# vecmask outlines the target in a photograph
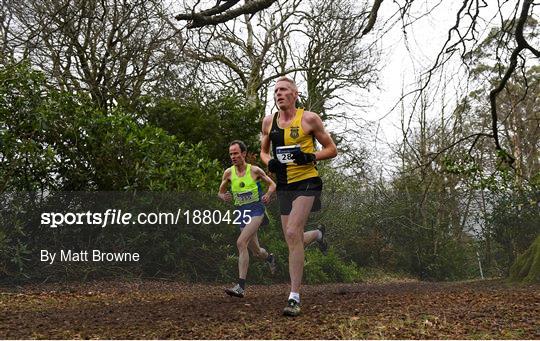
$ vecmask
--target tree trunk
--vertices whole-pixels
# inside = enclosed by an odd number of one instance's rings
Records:
[[[510,280],[518,282],[527,283],[540,283],[540,234],[532,244],[525,252],[517,258],[510,270]]]

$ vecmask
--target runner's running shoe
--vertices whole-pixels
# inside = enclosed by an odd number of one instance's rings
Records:
[[[325,232],[325,228],[323,225],[319,225],[317,229],[320,231],[322,236],[320,240],[317,240],[318,246],[323,255],[326,255],[328,250],[328,244],[326,240]]]
[[[232,288],[225,289],[225,293],[231,296],[242,298],[244,297],[245,290],[241,288],[239,284],[237,284]]]
[[[273,253],[270,253],[267,259],[266,258],[266,263],[268,264],[270,271],[271,274],[274,275],[276,271],[277,266],[276,265],[276,258]]]
[[[288,302],[287,306],[285,307],[283,311],[283,315],[288,316],[296,316],[300,315],[301,309],[300,310],[300,305],[297,301],[293,299],[289,299]]]

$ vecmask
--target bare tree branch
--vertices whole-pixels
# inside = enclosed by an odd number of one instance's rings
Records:
[[[376,22],[379,9],[383,1],[384,0],[375,0],[369,15],[369,19],[367,24],[363,31],[362,30],[362,35],[364,35],[370,32],[373,28]]]
[[[522,50],[527,49],[531,50],[537,57],[540,57],[539,52],[530,46],[524,38],[523,33],[524,26],[528,16],[529,9],[533,2],[532,0],[525,0],[523,3],[523,7],[517,22],[515,34],[517,45],[514,49],[510,57],[510,63],[503,77],[496,88],[490,91],[489,96],[491,108],[492,128],[494,142],[496,150],[503,151],[503,149],[500,144],[498,132],[498,123],[497,104],[496,102],[497,96],[505,87],[516,68],[519,54]],[[515,161],[515,158],[505,153],[508,162],[511,164]]]
[[[190,29],[194,28],[220,24],[235,18],[241,15],[250,14],[254,14],[271,6],[271,5],[278,0],[255,0],[245,1],[244,5],[231,10],[227,10],[234,6],[239,0],[229,0],[224,4],[213,8],[196,13],[190,13],[180,14],[175,17],[178,20],[186,20],[191,22],[186,27]]]
[[[299,25],[300,19],[296,14],[302,0],[294,0],[278,4],[275,11],[268,11],[252,20],[248,15],[232,20],[224,25],[203,27],[198,30],[191,30],[184,33],[195,40],[198,35],[199,41],[185,46],[184,50],[187,56],[201,63],[205,70],[201,70],[200,74],[206,84],[212,83],[217,84],[221,82],[220,76],[226,76],[223,72],[224,68],[232,72],[233,78],[228,79],[230,83],[242,90],[249,104],[257,105],[262,104],[260,99],[264,96],[268,83],[274,78],[267,78],[269,69],[274,65],[279,65],[278,46],[288,41],[290,33]],[[287,65],[282,72],[288,72],[296,71],[294,66]],[[213,32],[211,36],[208,32],[211,28]],[[240,78],[241,84],[237,83]]]

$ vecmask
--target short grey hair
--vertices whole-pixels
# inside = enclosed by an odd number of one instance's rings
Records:
[[[294,80],[286,76],[282,76],[277,79],[276,83],[277,85],[277,82],[284,81],[290,83],[293,87],[294,90],[298,92],[298,88],[297,85]]]

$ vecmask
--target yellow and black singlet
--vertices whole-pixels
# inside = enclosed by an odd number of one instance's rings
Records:
[[[288,127],[283,128],[279,127],[279,112],[274,115],[269,135],[271,140],[273,157],[277,159],[286,166],[276,174],[277,182],[281,184],[288,184],[311,178],[318,176],[318,171],[314,162],[306,165],[298,165],[292,161],[292,156],[293,152],[299,149],[305,153],[315,153],[316,149],[315,138],[312,134],[306,134],[302,128],[302,117],[304,112],[304,108],[298,108],[293,119]]]

